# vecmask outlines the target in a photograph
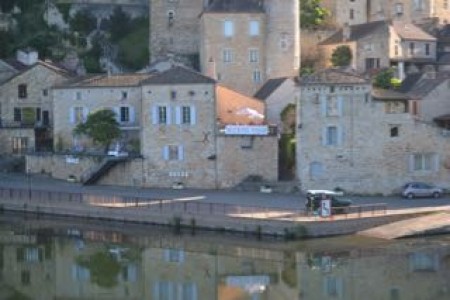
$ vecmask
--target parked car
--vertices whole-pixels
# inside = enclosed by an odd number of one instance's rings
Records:
[[[341,213],[345,212],[345,207],[351,206],[353,202],[349,199],[342,198],[343,194],[342,192],[338,192],[327,190],[308,190],[306,194],[306,200],[305,205],[306,209],[315,211],[321,207],[321,200],[326,199],[331,199],[331,206],[334,213]]]
[[[438,198],[442,196],[443,194],[443,189],[426,183],[420,182],[412,182],[405,184],[402,191],[402,196],[409,199],[412,199],[416,197],[429,197]]]

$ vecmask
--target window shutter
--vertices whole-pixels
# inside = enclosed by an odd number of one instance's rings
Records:
[[[167,117],[166,115],[167,121],[167,125],[170,125],[172,122],[172,110],[170,106],[166,106],[166,111]]]
[[[440,164],[439,154],[436,154],[436,152],[433,156],[433,170],[437,172],[439,171],[439,162]]]
[[[117,122],[120,122],[121,121],[120,114],[120,107],[113,107],[112,110],[113,110],[115,114],[115,118]]]
[[[70,110],[70,122],[71,124],[75,124],[75,116],[74,107],[71,107]]]
[[[196,108],[195,106],[191,106],[190,108],[191,120],[191,125],[195,125],[196,123]]]
[[[176,111],[175,113],[176,121],[175,121],[177,125],[181,124],[181,108],[180,106],[176,106]]]
[[[337,97],[338,105],[338,110],[339,116],[343,116],[344,114],[344,100],[343,96],[339,96]]]
[[[130,122],[134,123],[135,121],[135,108],[133,107],[129,107],[130,118]]]
[[[327,113],[327,99],[326,95],[321,94],[319,97],[320,100],[321,110],[322,117],[325,117]]]
[[[159,288],[160,282],[158,281],[154,283],[153,288],[153,295],[154,297],[152,298],[156,299],[160,299],[160,297]]]
[[[152,124],[154,125],[158,124],[158,107],[156,106],[152,106]]]
[[[163,253],[164,257],[164,260],[165,262],[169,262],[170,260],[170,249],[164,249],[164,255]]]
[[[408,158],[408,164],[409,172],[413,172],[414,170],[414,154],[410,154]]]
[[[184,250],[178,250],[179,252],[179,263],[184,263],[185,259],[185,254]]]
[[[168,146],[164,146],[163,149],[163,158],[164,160],[168,160],[169,158],[169,148]]]
[[[197,285],[194,281],[192,284],[192,299],[199,299],[198,296]]]
[[[325,146],[327,145],[327,127],[324,127],[322,130],[322,145]]]
[[[184,160],[184,149],[182,145],[181,145],[179,146],[178,147],[178,158],[180,161]]]
[[[344,141],[344,131],[342,127],[337,127],[337,145],[343,145]]]
[[[89,109],[87,107],[83,107],[83,122],[86,122],[87,120],[87,118],[89,114]]]

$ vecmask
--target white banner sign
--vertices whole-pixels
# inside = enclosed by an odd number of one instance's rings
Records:
[[[267,125],[226,125],[225,128],[225,134],[228,135],[268,135],[269,133],[269,129]]]
[[[325,200],[321,200],[321,207],[320,214],[321,212],[321,217],[330,217],[331,215],[331,200],[327,199],[323,199]]]

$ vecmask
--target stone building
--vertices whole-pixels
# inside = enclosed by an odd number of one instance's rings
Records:
[[[37,52],[30,50],[19,50],[15,59],[1,61],[0,63],[3,67],[4,81],[0,83],[0,153],[7,154],[20,154],[30,150],[36,150],[43,151],[51,149],[52,140],[53,110],[51,94],[50,90],[52,86],[62,83],[70,78],[70,74],[66,71],[48,62],[39,61]]]
[[[287,0],[283,1],[267,0],[263,1],[255,0],[198,0],[190,2],[153,0],[150,6],[151,37],[150,50],[152,63],[169,55],[189,58],[194,66],[198,57],[199,67],[202,73],[216,79],[220,83],[247,95],[253,95],[267,79],[298,75],[300,64],[299,21],[299,0]]]
[[[197,188],[227,188],[235,186],[250,176],[258,176],[268,181],[276,181],[278,174],[278,154],[276,130],[266,124],[264,103],[219,85],[213,79],[183,67],[174,67],[161,73],[93,76],[55,87],[53,92],[55,119],[55,149],[59,152],[52,156],[32,155],[27,156],[27,166],[34,172],[50,173],[57,178],[67,178],[71,175],[81,181],[88,182],[94,177],[101,184],[155,187],[171,187],[175,185]],[[107,156],[86,137],[75,137],[72,132],[77,123],[85,120],[88,114],[100,108],[109,108],[115,111],[123,134],[118,143],[129,155],[118,158]]]
[[[388,21],[394,20],[417,24],[424,24],[434,22],[440,24],[444,24],[450,20],[450,6],[447,0],[361,0],[357,1],[341,0],[324,0],[323,4],[331,13],[332,23],[339,27],[346,25],[344,24],[354,25],[383,20]]]
[[[418,118],[410,101],[410,95],[393,91],[372,90],[370,81],[355,74],[334,69],[327,69],[304,78],[300,81],[301,91],[299,115],[299,129],[297,133],[297,173],[303,189],[332,189],[339,187],[349,192],[369,194],[392,194],[408,181],[420,181],[431,182],[448,188],[449,184],[446,180],[450,174],[448,152],[450,148],[450,140],[441,134],[442,129],[431,122]]]
[[[333,52],[337,47],[344,45],[350,47],[352,54],[352,60],[350,66],[359,72],[366,72],[375,69],[390,67],[397,67],[399,78],[404,79],[406,73],[415,72],[421,69],[428,64],[434,64],[436,61],[436,38],[430,35],[411,23],[405,23],[397,21],[389,22],[379,21],[369,23],[344,27],[333,35],[319,44],[324,66],[328,68],[331,64],[330,58]]]
[[[75,151],[82,152],[89,148],[92,152],[92,142],[88,139],[73,134],[73,130],[78,123],[85,121],[89,113],[93,112],[100,109],[112,109],[116,114],[118,123],[123,134],[117,143],[125,147],[127,151],[133,152],[134,151],[139,152],[139,140],[140,136],[142,107],[141,106],[141,88],[140,83],[149,77],[149,74],[122,74],[120,75],[91,75],[53,87],[54,115],[54,148],[56,152],[67,151]],[[100,146],[97,151],[103,152],[103,148]]]

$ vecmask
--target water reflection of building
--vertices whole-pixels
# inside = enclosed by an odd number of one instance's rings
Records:
[[[43,238],[38,234],[19,235],[4,231],[0,233],[0,263],[2,274],[1,283],[13,292],[17,291],[33,299],[107,299],[136,300],[141,299],[164,300],[236,300],[349,299],[381,299],[385,300],[406,299],[450,299],[450,244],[436,247],[432,244],[416,245],[400,242],[378,248],[354,249],[348,251],[286,250],[293,247],[268,247],[264,244],[230,243],[223,241],[218,244],[201,237],[181,236],[157,236],[131,237],[119,234],[106,234],[100,231],[70,230],[70,236]]]

